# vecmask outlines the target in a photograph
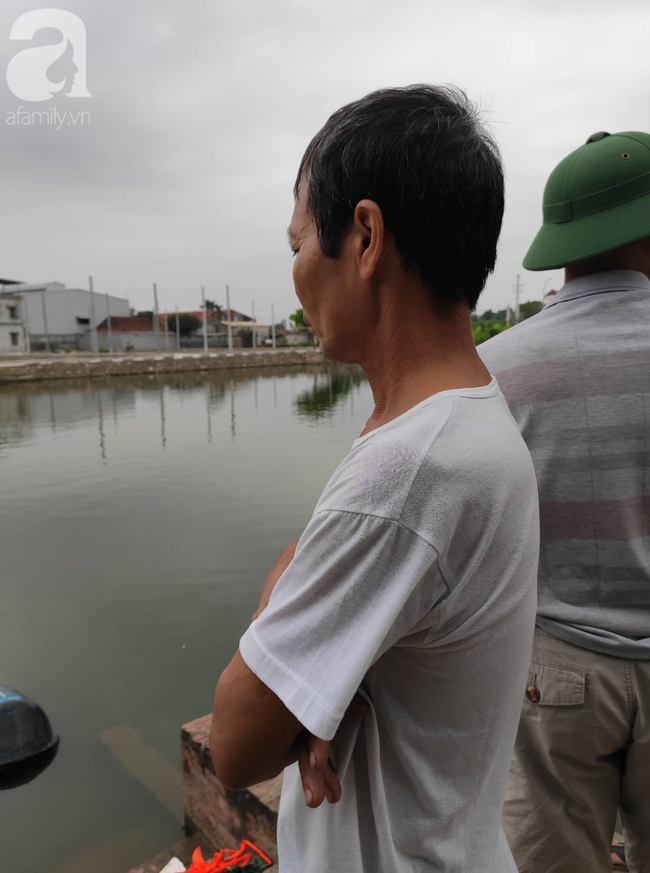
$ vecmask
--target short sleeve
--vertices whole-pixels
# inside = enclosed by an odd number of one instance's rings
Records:
[[[300,540],[293,560],[276,585],[267,607],[240,639],[240,652],[247,666],[273,691],[312,734],[330,740],[368,669],[384,652],[410,631],[448,592],[437,564],[437,553],[433,546],[398,521],[334,509],[316,512]]]

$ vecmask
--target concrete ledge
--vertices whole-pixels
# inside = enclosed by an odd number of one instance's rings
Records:
[[[183,780],[183,795],[185,822],[188,831],[204,835],[207,841],[218,848],[239,846],[242,839],[249,839],[275,861],[277,861],[276,833],[282,776],[242,791],[233,792],[226,790],[216,778],[209,752],[209,737],[211,714],[184,725],[181,730],[181,745]]]
[[[218,352],[207,355],[195,353],[141,354],[92,357],[65,355],[50,356],[39,359],[32,358],[0,362],[0,384],[56,379],[66,379],[113,376],[136,374],[171,373],[274,366],[298,366],[325,362],[321,349],[282,349],[259,351],[246,350],[227,352]]]

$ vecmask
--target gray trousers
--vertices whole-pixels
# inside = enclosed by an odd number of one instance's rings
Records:
[[[504,828],[520,873],[611,873],[610,847],[618,807],[625,832],[627,864],[633,873],[650,873],[650,661],[620,659],[588,651],[562,641],[536,627],[531,666],[504,808]]]

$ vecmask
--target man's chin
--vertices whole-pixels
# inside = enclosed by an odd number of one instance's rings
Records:
[[[354,350],[345,347],[343,343],[338,343],[333,339],[325,337],[319,337],[319,341],[320,347],[325,357],[328,361],[345,364],[352,364],[358,362],[358,356],[354,354]]]

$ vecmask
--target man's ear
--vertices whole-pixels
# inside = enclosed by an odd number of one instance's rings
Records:
[[[353,224],[354,254],[358,264],[359,275],[362,280],[367,281],[373,277],[384,248],[385,238],[385,230],[383,216],[380,208],[377,203],[368,199],[359,201],[355,209]]]

